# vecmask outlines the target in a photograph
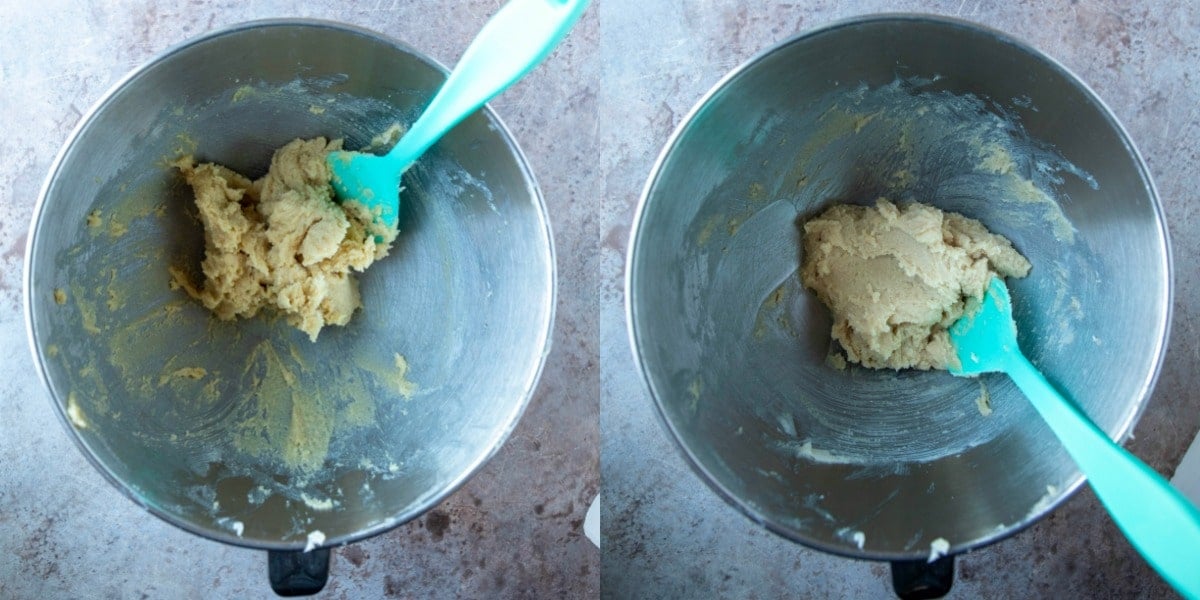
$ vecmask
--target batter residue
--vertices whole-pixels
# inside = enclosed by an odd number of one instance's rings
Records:
[[[947,369],[957,363],[947,329],[981,299],[992,276],[1024,277],[1032,266],[1004,237],[990,232],[978,221],[916,202],[900,207],[885,199],[879,199],[874,207],[837,204],[804,224],[804,254],[801,274],[804,285],[812,289],[833,314],[832,336],[841,344],[849,360],[872,368]]]
[[[180,287],[223,320],[252,317],[267,306],[286,314],[289,323],[308,334],[314,342],[325,325],[345,325],[362,302],[354,275],[386,255],[397,232],[374,224],[372,215],[360,203],[335,203],[326,154],[341,147],[341,140],[294,140],[275,152],[267,175],[254,181],[214,163],[197,164],[189,154],[175,163],[193,190],[201,222],[205,229],[205,258],[202,263],[204,287],[196,287],[182,269],[171,268],[173,285]]]

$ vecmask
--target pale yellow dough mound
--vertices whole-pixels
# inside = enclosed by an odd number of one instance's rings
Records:
[[[267,175],[255,181],[213,163],[196,164],[190,155],[175,162],[193,190],[205,232],[204,285],[198,289],[181,269],[171,268],[173,284],[184,289],[223,320],[252,317],[266,306],[285,313],[289,323],[308,334],[314,342],[324,325],[345,325],[361,303],[355,272],[360,272],[387,254],[396,232],[373,227],[370,213],[354,202],[338,204],[334,200],[326,154],[341,147],[341,141],[295,140],[275,152]]]
[[[978,221],[916,202],[899,207],[885,199],[879,199],[874,207],[836,205],[804,224],[802,281],[833,312],[832,336],[841,344],[849,360],[872,368],[946,369],[957,364],[947,329],[981,300],[992,274],[1008,277],[1024,277],[1032,266],[1004,237],[991,233]]]

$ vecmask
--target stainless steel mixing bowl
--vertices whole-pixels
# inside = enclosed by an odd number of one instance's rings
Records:
[[[197,272],[204,248],[189,188],[168,162],[186,152],[256,177],[265,172],[273,150],[296,137],[344,137],[348,148],[360,148],[395,122],[411,122],[445,78],[446,70],[417,51],[373,32],[315,20],[248,23],[204,36],[167,51],[120,82],[87,114],[61,151],[42,190],[29,235],[25,280],[26,320],[36,364],[64,421],[92,463],[139,505],[177,526],[222,542],[281,551],[342,544],[385,531],[422,513],[454,491],[499,448],[516,424],[534,389],[548,349],[555,295],[553,248],[545,208],[525,158],[498,117],[487,108],[467,119],[430,150],[404,177],[400,234],[390,255],[360,276],[364,307],[346,327],[328,327],[314,344],[277,317],[223,322],[170,286],[170,265]]]
[[[627,265],[627,308],[632,346],[663,422],[699,475],[726,500],[773,532],[822,550],[859,558],[923,561],[946,540],[951,555],[991,542],[1033,523],[1081,485],[1081,474],[1025,399],[1003,375],[963,380],[944,373],[837,368],[831,362],[828,312],[799,282],[801,223],[833,201],[920,200],[976,218],[1013,241],[1035,266],[1027,279],[1010,281],[1022,346],[1045,373],[1115,439],[1128,436],[1155,382],[1167,338],[1172,276],[1166,229],[1151,178],[1129,137],[1093,92],[1059,64],[1015,39],[960,21],[921,16],[877,16],[840,23],[784,41],[731,72],[704,97],[674,133],[653,169],[637,212]]]

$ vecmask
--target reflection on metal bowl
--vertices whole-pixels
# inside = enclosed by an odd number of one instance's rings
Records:
[[[837,368],[826,309],[798,281],[802,222],[833,202],[920,201],[973,217],[1009,239],[1034,265],[1027,279],[1010,281],[1022,346],[1043,371],[1115,439],[1128,436],[1150,393],[1163,356],[1170,312],[1171,270],[1165,223],[1148,171],[1124,131],[1096,96],[1061,66],[1025,45],[968,23],[921,16],[878,16],[843,22],[782,42],[733,71],[702,100],[675,132],[650,176],[636,217],[627,266],[627,312],[634,351],[664,423],[698,473],[719,495],[774,532],[822,550],[854,557],[902,561],[960,552],[997,540],[1040,518],[1081,484],[1082,476],[1032,408],[1003,375],[961,380],[944,373]]]
[[[446,70],[416,51],[368,31],[321,21],[248,23],[201,37],[166,52],[119,83],[84,119],[56,159],[35,212],[26,264],[26,317],[37,365],[69,428],[95,466],[135,501],[175,525],[223,542],[281,551],[345,543],[387,530],[418,515],[454,491],[496,451],[514,427],[534,390],[548,346],[554,303],[554,257],[548,222],[535,180],[510,134],[490,110],[479,111],[451,132],[405,175],[400,235],[389,256],[360,276],[364,306],[347,326],[326,328],[316,343],[269,313],[234,322],[220,322],[181,291],[169,289],[169,266],[197,272],[204,241],[187,185],[169,163],[186,152],[256,177],[265,172],[273,150],[296,137],[344,137],[348,148],[362,147],[394,122],[411,122],[444,79]]]

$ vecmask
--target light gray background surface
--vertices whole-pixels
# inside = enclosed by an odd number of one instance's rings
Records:
[[[1197,363],[1200,340],[1197,317],[1197,159],[1200,128],[1200,12],[1195,2],[1051,1],[846,2],[828,1],[792,2],[600,0],[602,78],[600,147],[605,157],[602,234],[601,366],[603,397],[601,412],[604,552],[603,597],[888,598],[892,592],[887,564],[851,561],[807,550],[764,531],[718,498],[690,471],[658,422],[629,352],[623,312],[623,264],[634,207],[656,156],[672,131],[698,99],[729,70],[779,40],[838,19],[873,12],[928,12],[960,17],[1008,32],[1060,60],[1096,90],[1126,126],[1148,162],[1165,205],[1176,258],[1175,312],[1169,352],[1156,390],[1130,444],[1131,450],[1169,477],[1200,424]],[[1090,491],[1082,491],[1035,527],[1003,542],[960,558],[952,598],[1153,598],[1175,595],[1143,562],[1108,519]]]
[[[554,346],[538,393],[509,444],[467,486],[423,519],[336,553],[327,597],[595,597],[600,586],[600,557],[579,532],[586,505],[598,489],[597,449],[603,450],[605,597],[889,597],[886,566],[836,558],[806,550],[761,530],[715,496],[687,468],[659,425],[628,351],[622,304],[622,274],[632,210],[655,156],[683,115],[725,72],[776,41],[836,19],[870,12],[917,11],[961,16],[1011,33],[1059,59],[1096,89],[1126,126],[1151,167],[1166,207],[1176,258],[1175,312],[1171,343],[1161,380],[1129,447],[1168,476],[1200,424],[1200,334],[1197,316],[1197,135],[1200,131],[1200,8],[1194,2],[1158,0],[1142,3],[1054,0],[1046,2],[745,2],[737,0],[597,0],[562,50],[493,104],[529,156],[551,210],[559,261],[559,301]],[[226,24],[264,17],[312,16],[354,23],[392,35],[451,64],[501,0],[329,2],[90,2],[3,0],[0,46],[0,360],[0,597],[269,597],[262,554],[202,540],[150,517],[104,482],[71,444],[34,376],[20,316],[20,274],[26,233],[36,193],[55,153],[81,115],[115,80],[169,45]],[[1083,491],[1040,524],[1012,539],[962,558],[953,597],[1172,597],[1109,522],[1090,492]]]
[[[358,24],[401,40],[451,65],[501,2],[497,0],[376,2],[152,2],[124,0],[85,2],[0,0],[0,225],[0,598],[270,598],[265,553],[209,542],[159,521],[111,488],[74,447],[33,372],[20,309],[21,272],[26,233],[38,191],[55,154],[82,114],[118,79],[159,52],[190,37],[236,22],[269,17],[316,17]],[[578,123],[595,123],[597,20],[589,14],[554,57],[492,104],[526,153],[542,187],[557,239],[559,298],[553,348],[536,395],[508,444],[461,490],[425,516],[384,535],[335,551],[325,598],[415,598],[596,597],[599,586],[599,554],[580,528],[588,505],[598,490],[598,407],[597,310],[592,276],[598,230],[584,199],[600,186],[597,170],[577,168],[594,160],[591,140],[578,134]]]

